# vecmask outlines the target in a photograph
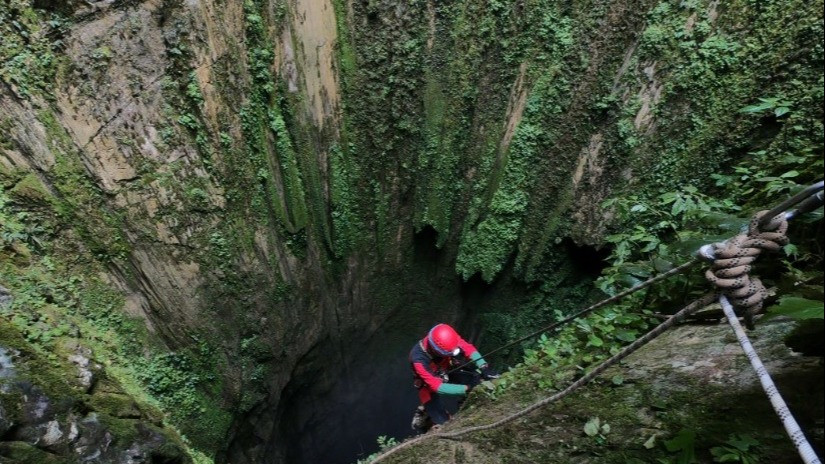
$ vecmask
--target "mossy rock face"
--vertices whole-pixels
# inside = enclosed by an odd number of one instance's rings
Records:
[[[142,417],[142,413],[137,404],[129,395],[117,394],[100,393],[92,396],[90,403],[96,410],[104,410],[109,411],[112,416],[119,418],[128,418],[137,419]]]
[[[0,419],[0,462],[31,463],[71,463],[91,460],[116,463],[141,462],[187,463],[191,461],[179,440],[172,432],[159,426],[159,418],[155,413],[145,414],[143,409],[153,411],[151,407],[143,407],[102,371],[98,372],[100,379],[92,389],[83,384],[83,377],[77,375],[85,365],[70,356],[46,359],[13,328],[0,319]]]
[[[729,327],[725,324],[713,326],[684,326],[671,330],[638,351],[619,366],[609,369],[594,383],[517,421],[495,429],[465,436],[460,442],[432,440],[402,451],[386,461],[394,463],[434,462],[447,463],[527,463],[542,462],[565,463],[647,463],[678,458],[680,451],[669,452],[664,443],[683,433],[694,436],[689,445],[699,462],[713,462],[712,448],[722,446],[733,436],[748,437],[758,442],[749,452],[761,462],[788,464],[799,462],[798,456],[760,385],[759,381]],[[823,369],[821,358],[801,356],[784,345],[783,338],[794,329],[794,322],[771,321],[760,325],[751,334],[752,342],[783,396],[814,447],[821,455],[823,448]],[[523,387],[505,391],[497,400],[492,400],[478,390],[473,392],[465,412],[445,427],[447,431],[494,422],[551,393]],[[585,425],[597,418],[601,428],[592,436],[585,433]],[[619,375],[622,381],[611,381]]]

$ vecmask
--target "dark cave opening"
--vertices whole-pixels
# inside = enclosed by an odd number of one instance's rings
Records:
[[[286,449],[285,462],[290,464],[307,463],[351,464],[377,450],[376,438],[382,435],[402,439],[410,435],[409,420],[416,405],[416,398],[406,390],[411,390],[410,373],[404,362],[405,355],[398,346],[387,348],[386,352],[374,357],[369,354],[380,348],[370,344],[359,360],[337,370],[329,366],[312,367],[330,354],[328,347],[319,346],[301,361],[281,398],[282,408],[280,413],[282,432],[282,444]],[[352,345],[351,350],[358,351],[357,347]]]
[[[307,422],[302,429],[304,433],[296,434],[293,440],[287,443],[289,447],[286,462],[292,464],[313,462],[335,464],[350,464],[378,450],[376,439],[380,436],[394,437],[399,441],[413,434],[409,423],[417,403],[412,386],[411,375],[405,362],[406,354],[393,349],[390,359],[374,364],[357,366],[336,382],[335,386],[322,397],[311,399],[316,405],[301,404],[307,401],[304,392],[294,392],[294,396],[303,397],[296,401],[290,400],[288,408],[284,412],[285,417],[299,418],[309,410],[313,410],[314,421]]]
[[[420,263],[428,262],[434,264],[438,264],[439,256],[444,251],[438,248],[438,232],[431,226],[427,225],[416,231],[413,237],[413,255],[415,260]]]
[[[564,238],[561,243],[569,259],[569,264],[575,273],[583,277],[598,278],[607,265],[606,260],[612,251],[608,248],[598,249],[594,247],[586,245],[579,245],[569,238]]]

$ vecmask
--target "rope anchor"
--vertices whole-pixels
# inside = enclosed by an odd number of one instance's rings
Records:
[[[739,308],[743,310],[746,326],[753,330],[753,316],[761,310],[768,292],[760,279],[749,276],[753,263],[763,251],[778,251],[788,243],[787,233],[788,223],[783,215],[777,215],[765,224],[762,219],[769,211],[761,211],[753,217],[746,233],[742,233],[724,242],[705,246],[700,249],[700,255],[713,260],[712,264],[705,274],[706,279],[715,286]]]
[[[778,251],[788,244],[787,230],[788,220],[800,214],[811,211],[823,204],[823,180],[804,189],[799,193],[770,210],[766,210],[756,213],[745,231],[726,241],[701,247],[697,254],[701,257],[712,262],[712,267],[705,272],[706,279],[720,290],[743,314],[747,329],[754,329],[753,316],[761,310],[768,292],[760,280],[749,276],[753,263],[763,251]],[[795,205],[796,209],[790,210]]]

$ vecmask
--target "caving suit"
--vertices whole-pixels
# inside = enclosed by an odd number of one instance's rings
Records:
[[[414,345],[410,353],[410,360],[414,378],[414,385],[418,390],[419,399],[434,424],[442,424],[450,419],[450,415],[441,399],[441,395],[448,395],[463,396],[467,390],[465,385],[471,388],[480,383],[479,374],[473,370],[466,368],[447,374],[452,369],[466,362],[464,358],[473,361],[477,367],[485,366],[486,362],[475,347],[460,337],[458,347],[462,352],[457,357],[443,357],[433,353],[429,346],[429,341],[426,337]]]

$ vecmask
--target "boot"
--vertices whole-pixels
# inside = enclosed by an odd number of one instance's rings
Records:
[[[423,427],[426,414],[423,406],[419,405],[416,409],[413,416],[411,424],[411,429],[418,431]]]
[[[416,409],[411,424],[412,429],[418,432],[422,433],[427,431],[431,426],[431,421],[423,405],[419,405]]]

